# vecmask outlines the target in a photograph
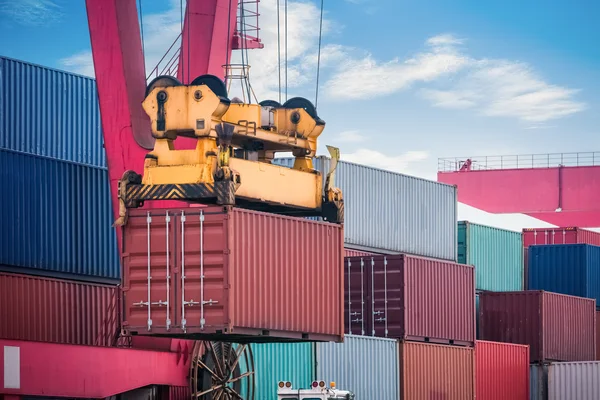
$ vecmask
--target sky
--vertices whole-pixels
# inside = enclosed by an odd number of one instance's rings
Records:
[[[600,47],[599,2],[556,0],[552,2],[504,0],[472,1],[423,0],[417,1],[379,0],[323,0],[324,12],[317,113],[328,123],[320,139],[319,153],[325,154],[325,143],[339,146],[343,159],[435,180],[439,158],[491,155],[536,154],[600,150]],[[7,56],[94,77],[84,0],[0,0],[0,54]],[[315,100],[321,0],[288,0],[288,98],[298,95]],[[260,0],[260,36],[266,48],[250,51],[251,83],[259,100],[279,98],[276,0]],[[153,68],[177,36],[181,25],[180,0],[137,0],[141,4],[147,70]],[[460,203],[459,218],[515,230],[525,227],[544,227],[550,225],[523,215],[491,215]],[[281,0],[281,29],[283,33],[283,6],[285,0]]]

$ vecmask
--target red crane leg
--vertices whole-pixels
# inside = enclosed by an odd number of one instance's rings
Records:
[[[186,10],[182,35],[182,43],[177,76],[179,80],[185,84],[189,83],[198,76],[206,74],[211,74],[224,79],[224,71],[223,67],[231,57],[231,53],[233,45],[233,35],[236,25],[238,0],[188,0]]]
[[[577,167],[567,167],[484,170],[448,172],[438,172],[438,181],[458,186],[458,201],[491,213],[523,213],[558,226],[600,227],[600,204],[597,200],[600,193],[600,166],[579,166]]]
[[[163,385],[186,386],[189,364],[189,353],[184,355],[175,353],[85,346],[64,345],[35,342],[0,340],[0,378],[4,376],[4,385],[0,384],[0,394],[16,396],[35,396],[81,398],[104,398],[149,385]]]

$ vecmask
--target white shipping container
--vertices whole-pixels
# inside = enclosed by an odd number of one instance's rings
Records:
[[[548,400],[581,400],[600,399],[600,361],[591,361],[587,362],[571,362],[553,363],[548,366]]]
[[[453,186],[348,162],[340,161],[337,168],[335,182],[343,193],[345,204],[345,221],[344,226],[346,247],[384,254],[405,253],[453,261],[457,261],[457,189]],[[329,170],[330,161],[328,157],[321,156],[314,159],[314,167],[321,172],[324,178]],[[273,163],[289,167],[293,166],[294,158],[276,158]]]
[[[390,339],[350,335],[344,335],[344,343],[316,343],[316,378],[329,382],[333,381],[339,389],[350,390],[356,395],[356,399],[396,400],[400,398],[399,388],[398,341]]]

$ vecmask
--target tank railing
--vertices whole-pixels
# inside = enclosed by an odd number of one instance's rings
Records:
[[[438,158],[438,172],[445,172],[483,170],[514,169],[551,168],[562,166],[600,166],[600,152],[578,152],[576,153],[560,153],[538,154],[514,155],[490,156],[459,157],[451,158]]]
[[[146,78],[147,81],[163,75],[175,76],[176,75],[179,63],[179,57],[181,50],[181,46],[175,46],[180,42],[181,34],[180,33],[165,53],[162,58],[158,61],[156,65],[151,71]]]

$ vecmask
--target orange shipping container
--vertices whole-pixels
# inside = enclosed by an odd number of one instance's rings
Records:
[[[132,333],[143,335],[244,342],[297,340],[338,341],[343,340],[343,229],[340,225],[228,207],[211,206],[203,209],[171,210],[132,210],[124,230],[123,263],[123,328]]]
[[[400,371],[401,399],[422,400],[436,399],[453,400],[461,400],[474,399],[475,388],[474,377],[474,368],[475,364],[473,348],[444,345],[439,345],[411,342],[403,342],[399,344],[400,350]]]
[[[477,341],[475,349],[476,357],[476,392],[478,400],[528,400],[530,388],[529,383],[529,349],[527,345],[522,345],[485,341]]]

